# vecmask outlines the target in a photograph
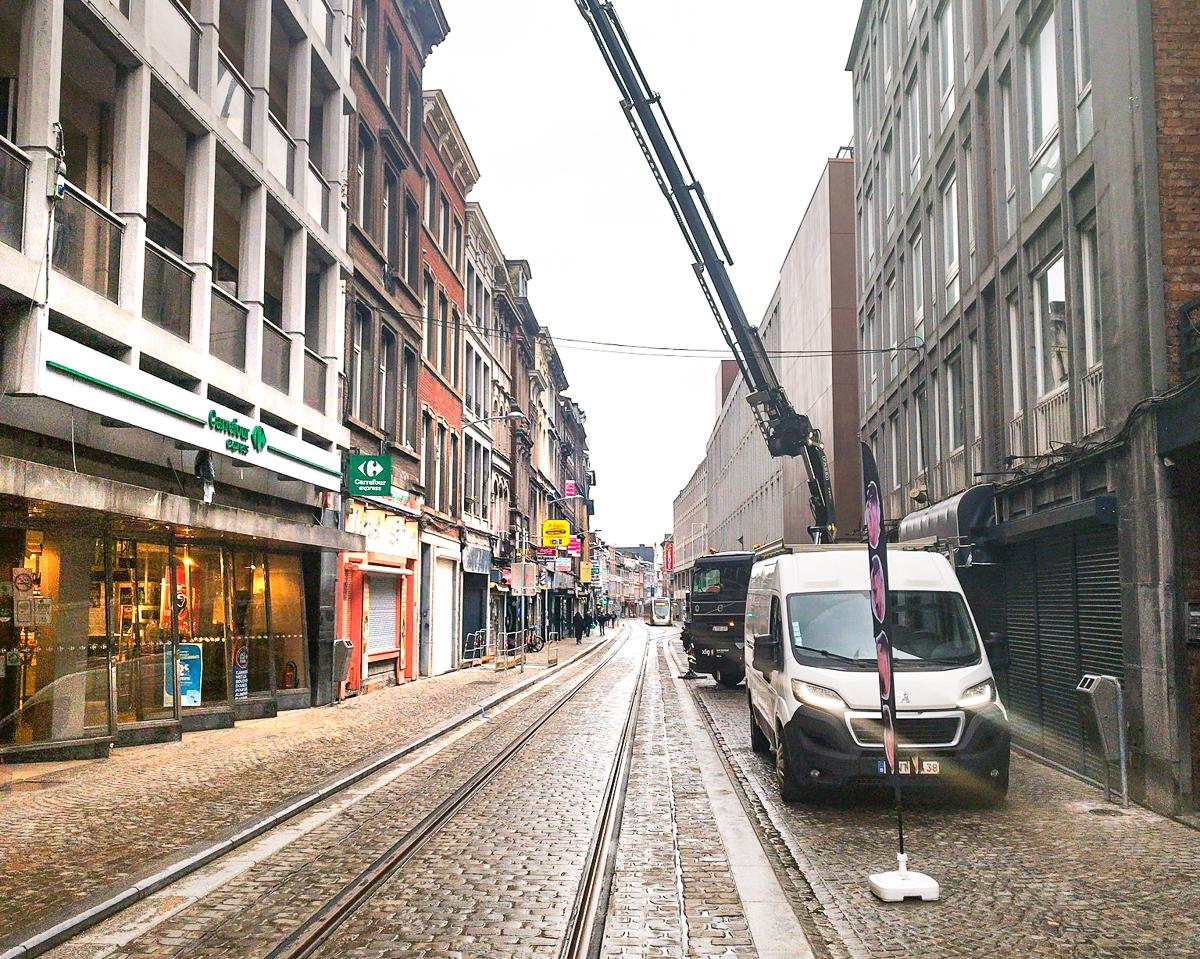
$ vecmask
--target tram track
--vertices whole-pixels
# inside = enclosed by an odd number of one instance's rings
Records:
[[[428,813],[268,953],[266,959],[305,959],[316,954],[338,930],[435,838],[587,685],[617,657],[631,637],[628,633],[564,695],[551,704],[498,753],[473,772],[448,798]],[[651,643],[647,639],[614,761],[606,783],[603,800],[560,954],[565,959],[580,959],[598,954],[604,903],[615,860],[615,848],[641,698],[641,691]]]

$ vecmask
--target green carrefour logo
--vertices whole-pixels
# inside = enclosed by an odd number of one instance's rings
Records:
[[[267,439],[265,430],[261,424],[254,426],[250,436],[251,444],[256,453],[261,453],[265,448],[267,444]]]
[[[376,455],[351,454],[348,460],[347,478],[350,494],[382,496],[391,492],[391,458],[386,456]]]
[[[220,415],[216,410],[210,409],[207,418],[208,427],[226,436],[226,450],[237,455],[247,455],[252,447],[257,454],[263,452],[267,445],[266,431],[260,423],[251,427],[241,424],[237,417],[227,418]]]

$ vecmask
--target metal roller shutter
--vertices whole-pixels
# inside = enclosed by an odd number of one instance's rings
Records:
[[[1052,760],[1073,769],[1082,768],[1083,732],[1074,690],[1080,677],[1075,586],[1074,538],[1068,534],[1039,542],[1037,559],[1038,581],[1038,640],[1044,732],[1043,753]]]
[[[1078,625],[1081,673],[1109,674],[1124,680],[1121,590],[1117,533],[1113,528],[1076,534]],[[1085,775],[1102,782],[1104,774],[1103,766],[1094,755],[1085,756]]]
[[[369,598],[367,629],[367,650],[368,654],[395,650],[398,643],[396,597],[397,582],[395,577],[384,575],[369,575],[367,579]]]
[[[1014,737],[1023,745],[1038,752],[1042,750],[1042,716],[1037,641],[1037,585],[1036,552],[1032,543],[1011,548],[1005,562],[1005,609],[1010,650],[1010,660],[1005,695],[1012,721]]]

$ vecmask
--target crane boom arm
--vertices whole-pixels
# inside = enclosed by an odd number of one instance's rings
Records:
[[[757,330],[748,322],[726,267],[733,262],[712,214],[703,189],[693,173],[659,97],[650,87],[611,2],[604,0],[575,0],[620,91],[626,118],[692,252],[694,273],[747,385],[747,399],[772,456],[801,456],[805,462],[814,524],[808,529],[815,543],[833,542],[836,536],[836,522],[828,465],[820,434],[806,415],[795,410],[781,385]]]

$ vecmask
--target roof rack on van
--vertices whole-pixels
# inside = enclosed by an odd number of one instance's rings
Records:
[[[755,560],[763,560],[781,555],[818,552],[861,550],[867,546],[863,541],[831,544],[775,544],[755,552]],[[888,542],[888,550],[925,551],[934,550],[938,547],[934,537],[904,542]]]

